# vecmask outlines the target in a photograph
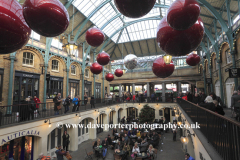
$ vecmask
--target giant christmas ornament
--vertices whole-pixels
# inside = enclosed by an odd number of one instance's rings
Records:
[[[117,8],[124,16],[132,18],[138,18],[143,16],[150,12],[154,5],[156,1],[157,0],[114,0],[115,4]]]
[[[106,73],[106,77],[105,75],[106,80],[110,82],[114,80],[114,75],[110,73],[108,73],[107,75]]]
[[[90,68],[91,72],[94,74],[100,74],[102,72],[103,68],[101,65],[96,62],[92,64]]]
[[[23,15],[22,10],[22,6],[15,0],[0,0],[0,54],[6,54],[14,52],[23,47],[28,42],[30,34],[31,34],[31,30],[25,21]]]
[[[65,31],[68,27],[69,23],[69,16],[67,11],[63,4],[58,0],[26,0],[23,5],[23,14],[26,21],[30,28],[39,34],[43,36],[50,37],[54,37],[59,35]]]
[[[127,55],[124,59],[124,64],[127,69],[134,69],[137,65],[138,61],[137,63],[137,56],[133,55],[134,54],[131,54]]]
[[[165,16],[160,22],[160,23],[157,29],[157,42],[159,47],[163,50],[170,55],[175,56],[182,56],[187,54],[193,51],[198,47],[202,40],[204,33],[204,26],[201,18],[199,16],[198,20],[193,26],[186,30],[181,31],[179,30],[175,30],[169,26],[166,20]]]
[[[88,44],[94,47],[98,47],[99,46],[104,42],[104,37],[105,39],[104,33],[99,29],[96,27],[92,27],[94,28],[91,28],[87,30],[85,38]]]
[[[123,71],[121,69],[117,69],[115,70],[115,74],[117,77],[121,77],[123,75]]]
[[[157,58],[153,63],[152,70],[154,74],[158,77],[163,78],[169,77],[174,71],[174,64],[172,60],[171,63],[168,65],[166,65],[163,58],[161,57]]]
[[[110,59],[110,58],[109,54],[105,52],[102,52],[98,54],[97,58],[97,62],[101,65],[107,65],[109,63]]]
[[[199,3],[195,0],[176,0],[176,1],[172,3],[172,4],[168,10],[167,15],[167,21],[171,27],[175,29],[176,30],[185,30],[191,27],[197,21],[200,14],[200,7]]]
[[[190,54],[189,54],[186,60],[186,63],[191,66],[196,66],[200,61],[200,56],[196,54],[192,53]]]

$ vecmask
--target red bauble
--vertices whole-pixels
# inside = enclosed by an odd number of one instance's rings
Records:
[[[150,12],[154,5],[156,1],[157,0],[114,0],[115,4],[117,8],[124,16],[132,18],[138,18],[143,16]]]
[[[67,11],[63,4],[58,0],[26,0],[24,4],[23,5],[23,14],[26,21],[30,28],[39,34],[43,36],[49,37],[53,37],[57,36],[61,34],[68,28],[69,22],[69,16]]]
[[[107,65],[109,63],[110,59],[110,57],[108,53],[104,52],[100,53],[99,53],[97,57],[97,62],[102,65]]]
[[[108,73],[105,77],[107,81],[111,82],[112,81],[114,80],[114,75],[110,73]]]
[[[91,72],[94,74],[100,74],[102,72],[103,68],[101,65],[96,62],[92,64],[90,68]]]
[[[190,54],[189,54],[186,60],[186,63],[191,66],[196,66],[200,61],[200,56],[196,54],[192,53]]]
[[[195,22],[197,21],[200,14],[200,10],[201,10],[199,3],[195,0],[176,0],[176,1],[172,3],[172,4],[168,10],[167,15],[167,21],[170,26],[176,30],[185,30],[189,28],[194,25]]]
[[[163,78],[169,77],[174,71],[174,65],[172,60],[171,63],[168,65],[166,65],[163,58],[161,57],[157,58],[153,63],[152,70],[154,74],[158,77]]]
[[[6,54],[14,52],[23,47],[28,42],[30,34],[31,34],[31,30],[25,21],[23,15],[22,10],[22,6],[15,0],[0,0],[0,54]]]
[[[160,22],[160,23],[157,30],[157,42],[159,47],[163,50],[170,55],[175,56],[182,56],[187,54],[193,51],[198,47],[202,40],[204,33],[204,26],[201,18],[199,17],[198,21],[191,27],[189,29],[181,31],[177,30],[175,30],[169,26],[166,20],[165,16]]]
[[[104,42],[104,37],[105,39],[104,33],[99,29],[95,27],[88,29],[86,33],[86,37],[85,38],[88,44],[94,47],[98,47],[99,46]]]
[[[117,77],[121,77],[123,75],[123,71],[121,69],[117,69],[115,70],[115,74]]]

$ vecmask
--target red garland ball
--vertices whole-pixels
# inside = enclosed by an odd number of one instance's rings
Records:
[[[200,14],[201,9],[199,3],[195,0],[176,0],[176,1],[172,3],[172,4],[168,10],[167,15],[167,20],[168,24],[174,29],[177,30],[185,30],[189,28],[194,25],[195,22],[197,21]]]
[[[111,82],[112,81],[114,80],[114,75],[110,73],[108,73],[105,77],[107,81]]]
[[[114,0],[114,2],[119,12],[123,14],[125,16],[131,18],[139,18],[149,13],[154,6],[156,2],[156,0]]]
[[[108,53],[104,52],[100,53],[99,53],[97,57],[97,62],[101,65],[107,65],[109,63],[110,59],[110,57]]]
[[[160,22],[160,23],[157,30],[157,42],[159,47],[163,50],[170,55],[175,56],[182,56],[187,54],[193,51],[198,47],[202,40],[204,33],[204,26],[201,18],[199,17],[198,21],[191,27],[189,29],[181,31],[177,30],[175,30],[169,26],[166,20],[165,16]]]
[[[104,33],[99,29],[95,27],[91,28],[87,30],[85,38],[88,44],[94,47],[98,47],[99,46],[104,42],[104,37],[105,39]]]
[[[191,66],[197,66],[195,65],[199,64],[200,60],[200,56],[196,54],[192,53],[190,54],[189,54],[186,60],[186,63]]]
[[[26,0],[23,5],[23,14],[26,21],[30,28],[39,34],[46,37],[53,37],[57,36],[61,34],[68,28],[69,22],[69,16],[67,11],[63,4],[58,0]]]
[[[166,65],[163,58],[161,57],[157,58],[153,63],[152,70],[154,74],[158,77],[163,78],[169,77],[174,71],[174,64],[172,60],[171,63],[168,65]]]
[[[0,0],[0,54],[6,54],[14,52],[26,45],[29,39],[31,32],[31,30],[25,21],[22,11],[23,10],[21,5],[15,0]]]
[[[117,69],[115,70],[115,74],[117,77],[121,77],[123,75],[123,71],[121,69]]]
[[[91,72],[94,74],[100,74],[102,72],[103,68],[101,65],[96,62],[92,64],[90,68]]]

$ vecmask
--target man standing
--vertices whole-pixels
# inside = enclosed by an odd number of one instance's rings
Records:
[[[65,100],[64,102],[65,112],[63,113],[67,113],[68,110],[69,112],[69,108],[71,100],[71,96],[69,94],[68,96]]]
[[[234,108],[234,112],[236,113],[236,117],[235,117],[237,121],[238,119],[240,115],[239,116],[240,112],[240,86],[238,86],[238,95],[233,95],[231,99],[231,108]]]
[[[95,102],[94,98],[94,94],[93,96],[92,94],[90,102],[91,106],[92,109],[94,107],[95,108],[94,100]]]
[[[185,160],[196,160],[192,157],[191,157],[187,152],[185,155]]]
[[[54,107],[55,115],[59,115],[59,109],[62,101],[61,98],[61,93],[58,93],[53,100],[54,104]]]
[[[64,160],[63,155],[66,155],[68,151],[67,152],[63,151],[62,152],[61,145],[58,145],[58,148],[55,152],[57,156],[57,160]]]
[[[192,102],[193,95],[189,92],[187,92],[187,97],[188,101]]]
[[[64,135],[62,136],[63,140],[63,150],[64,148],[67,152],[68,151],[68,147],[70,140],[69,141],[70,137],[69,135],[66,130],[65,132],[64,130]]]
[[[78,103],[78,96],[74,96],[76,97],[72,100],[72,102],[74,105],[72,111],[73,112],[77,111]]]
[[[107,139],[109,138],[106,137],[102,142],[103,151],[102,155],[103,153],[103,158],[105,158],[107,153],[108,144],[108,140]]]

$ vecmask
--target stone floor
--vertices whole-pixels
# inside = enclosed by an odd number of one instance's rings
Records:
[[[237,122],[239,122],[234,118],[232,117],[232,113],[231,109],[227,108],[224,108],[225,115],[224,116],[233,120]]]
[[[172,138],[172,133],[170,132],[163,134],[164,140],[163,138],[163,142],[162,149],[161,147],[158,151],[157,159],[166,160],[184,160],[185,156],[184,157],[184,152],[182,149],[182,145],[179,138],[181,137],[178,134],[177,137],[177,141],[173,141]],[[92,151],[92,144],[94,140],[88,140],[79,145],[79,147],[78,151],[72,152],[70,152],[73,158],[72,160],[84,160],[86,155],[85,149],[87,149],[88,152]],[[106,157],[105,160],[114,160],[113,154],[113,150],[109,149]],[[98,134],[98,138],[99,138],[102,140],[109,134],[112,132],[110,130],[109,132],[105,132]],[[97,159],[94,155],[93,158],[95,160]],[[127,159],[131,160],[131,156]],[[162,150],[162,151],[159,150],[163,149]]]

